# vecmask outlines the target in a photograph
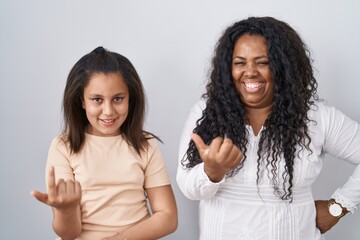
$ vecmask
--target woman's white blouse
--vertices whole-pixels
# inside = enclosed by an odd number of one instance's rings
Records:
[[[300,151],[295,160],[293,187],[293,202],[282,200],[275,194],[271,182],[272,174],[263,167],[259,184],[256,183],[257,175],[257,153],[260,134],[255,136],[250,126],[248,126],[249,140],[247,147],[247,157],[243,167],[235,176],[224,179],[218,183],[214,183],[209,180],[203,169],[203,163],[197,165],[190,170],[185,168],[182,164],[192,132],[196,125],[196,121],[202,116],[202,111],[205,107],[205,100],[202,99],[192,108],[183,130],[179,150],[179,160],[177,174],[177,184],[186,197],[193,200],[200,200],[199,208],[200,220],[200,240],[317,240],[322,239],[320,232],[316,227],[315,219],[316,213],[314,202],[311,191],[311,187],[321,171],[325,153],[357,165],[353,174],[344,185],[336,190],[332,197],[353,213],[360,202],[360,125],[333,107],[326,106],[323,102],[317,102],[309,112],[309,116],[312,121],[308,124],[311,141],[310,146],[312,153],[305,149]],[[279,162],[278,167],[278,182],[282,188],[282,175],[284,162]]]

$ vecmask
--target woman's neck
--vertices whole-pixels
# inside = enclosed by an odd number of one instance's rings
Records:
[[[246,108],[248,121],[252,128],[255,135],[256,136],[257,136],[264,124],[267,118],[271,111],[271,107],[273,106],[269,106],[265,108]]]

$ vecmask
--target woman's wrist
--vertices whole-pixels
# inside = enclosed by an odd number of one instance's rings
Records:
[[[204,171],[205,173],[208,177],[211,182],[216,183],[220,182],[225,176],[227,174],[225,173],[220,172],[217,170],[214,171],[214,170],[210,168],[205,165],[204,166]]]

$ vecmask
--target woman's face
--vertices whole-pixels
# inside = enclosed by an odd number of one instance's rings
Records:
[[[273,83],[272,76],[269,64],[269,59],[267,49],[267,43],[264,37],[257,35],[249,35],[247,34],[242,36],[236,41],[233,52],[232,61],[232,76],[237,90],[241,97],[242,101],[247,108],[267,108],[272,105],[273,93]]]
[[[90,123],[87,129],[89,134],[100,136],[115,136],[120,134],[120,127],[124,122],[128,114],[129,100],[129,93],[128,88],[121,74],[115,73],[109,73],[107,74],[99,73],[93,75],[84,89],[83,103],[83,107],[85,110],[87,118]]]

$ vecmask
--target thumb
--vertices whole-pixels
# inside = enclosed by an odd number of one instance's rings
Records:
[[[205,144],[203,140],[198,134],[194,133],[195,134],[192,134],[191,138],[194,142],[196,147],[199,152],[200,153],[204,153],[207,149],[208,151],[209,146]]]
[[[48,204],[48,194],[44,193],[42,193],[38,191],[33,190],[32,192],[31,190],[31,195],[33,196],[39,201],[45,204]]]

